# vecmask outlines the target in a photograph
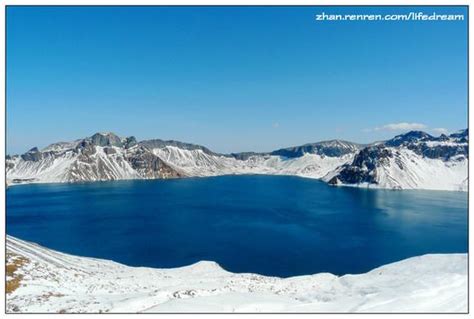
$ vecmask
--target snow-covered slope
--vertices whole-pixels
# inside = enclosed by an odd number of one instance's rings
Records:
[[[426,255],[412,258],[377,268],[365,274],[338,276],[326,273],[282,279],[252,274],[236,274],[225,271],[215,263],[204,261],[186,267],[170,269],[137,268],[125,266],[111,261],[66,255],[7,235],[7,287],[11,290],[7,295],[7,312],[227,312],[467,312],[467,254]]]
[[[8,157],[6,161],[7,179],[10,183],[33,182],[67,182],[136,179],[165,178],[180,177],[181,175],[170,167],[146,148],[133,142],[133,138],[122,139],[111,133],[98,133],[90,137],[70,143],[55,143],[40,151],[36,147],[21,156]]]
[[[334,157],[338,157],[352,153],[354,153],[364,147],[364,145],[350,142],[342,140],[330,140],[316,143],[312,143],[306,144],[299,146],[286,148],[277,150],[270,153],[271,155],[275,155],[282,156],[287,158],[291,158],[303,156],[305,154],[316,154],[329,156]]]
[[[397,189],[423,189],[467,191],[468,182],[467,178],[468,172],[468,132],[465,130],[448,136],[443,135],[437,138],[422,132],[415,131],[400,135],[384,143],[367,147],[358,152],[353,161],[338,168],[336,172],[328,174],[324,179],[334,185],[350,185]]]
[[[213,152],[203,146],[175,141],[151,140],[137,142],[134,137],[120,138],[112,133],[97,133],[90,137],[72,142],[55,143],[40,151],[35,148],[20,156],[7,157],[7,183],[34,182],[64,182],[156,178],[168,178],[192,176],[210,176],[234,174],[265,174],[294,175],[322,179],[334,185],[364,186],[399,189],[415,188],[449,190],[467,190],[468,152],[468,131],[464,130],[447,136],[434,137],[424,132],[415,131],[400,135],[390,140],[369,145],[364,145],[338,140],[326,141],[281,149],[268,153],[251,153],[221,154]]]
[[[365,187],[387,188],[394,189],[427,189],[438,190],[467,191],[467,182],[468,162],[467,158],[461,155],[454,157],[447,161],[440,159],[432,159],[421,156],[407,149],[384,149],[388,155],[384,158],[378,157],[376,164],[372,167],[365,162],[359,165],[350,164],[342,168],[340,172],[332,176],[326,178],[330,184],[337,185],[344,184]],[[363,156],[364,153],[359,153],[358,156]]]
[[[264,154],[252,155],[243,160],[230,156],[209,154],[199,149],[191,150],[186,150],[173,146],[166,146],[161,148],[154,148],[153,153],[162,159],[172,167],[188,176],[208,176],[238,174],[270,174],[293,175],[316,178],[320,178],[344,163],[348,163],[353,157],[355,153],[334,157],[307,153],[299,157],[293,158]]]

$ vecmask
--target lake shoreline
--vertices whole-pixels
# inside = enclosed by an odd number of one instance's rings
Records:
[[[458,192],[468,193],[468,188],[459,187],[459,189],[447,188],[423,188],[419,187],[415,188],[390,188],[368,183],[352,184],[341,183],[337,184],[329,184],[324,178],[319,178],[302,174],[281,174],[259,173],[239,173],[237,174],[226,174],[202,176],[187,176],[168,178],[142,179],[133,178],[129,179],[105,180],[81,181],[72,182],[70,181],[53,181],[49,182],[40,180],[36,182],[34,179],[21,182],[13,182],[10,180],[6,180],[6,189],[14,186],[18,186],[35,184],[39,185],[48,184],[46,185],[55,184],[81,184],[98,183],[109,182],[132,181],[166,181],[171,180],[194,179],[212,178],[230,176],[275,176],[294,177],[313,180],[316,180],[331,187],[348,187],[364,189],[372,189],[396,191],[414,191],[418,190],[435,191]]]

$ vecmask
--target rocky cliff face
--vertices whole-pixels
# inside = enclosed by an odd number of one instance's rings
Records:
[[[358,184],[365,183],[372,184],[377,183],[376,168],[380,165],[386,165],[390,159],[394,156],[392,150],[380,145],[381,146],[373,146],[367,147],[358,152],[351,164],[344,165],[338,175],[329,180],[329,184],[339,184],[341,181],[347,184]]]
[[[354,185],[363,184],[386,188],[417,188],[467,190],[468,140],[468,131],[464,130],[447,136],[434,137],[424,132],[414,131],[403,134],[376,146],[370,146],[363,149],[356,155],[353,161],[340,167],[339,172],[329,179],[329,183],[333,185],[345,184]]]
[[[146,146],[138,145],[134,136],[122,139],[112,133],[97,133],[90,137],[71,143],[57,143],[49,146],[42,152],[35,148],[20,156],[14,156],[7,159],[7,177],[18,182],[25,180],[30,181],[49,182],[103,181],[107,180],[134,179],[176,178],[182,176],[181,172],[176,171],[156,156]]]

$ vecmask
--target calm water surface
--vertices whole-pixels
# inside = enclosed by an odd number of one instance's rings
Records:
[[[316,180],[284,176],[223,176],[219,177],[170,180],[101,182],[78,184],[46,184],[14,186],[7,190],[7,234],[71,254],[109,259],[129,265],[166,268],[188,265],[201,260],[217,261],[224,269],[235,272],[250,272],[283,277],[324,272],[340,274],[365,272],[383,264],[426,253],[467,253],[467,192],[373,190],[330,186]]]

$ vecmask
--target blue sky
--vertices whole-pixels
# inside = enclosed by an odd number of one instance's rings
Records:
[[[83,138],[99,131],[111,131],[121,136],[135,135],[139,140],[152,138],[173,139],[201,144],[220,152],[263,151],[327,139],[339,138],[359,142],[367,142],[389,138],[410,128],[420,128],[439,135],[440,128],[452,131],[467,127],[467,14],[465,8],[427,7],[398,8],[344,7],[8,7],[7,12],[7,153],[22,153],[34,146],[43,147],[53,142]],[[379,14],[416,12],[465,14],[465,21],[417,21],[403,22],[361,21],[315,22],[314,15],[323,11],[327,13]]]

